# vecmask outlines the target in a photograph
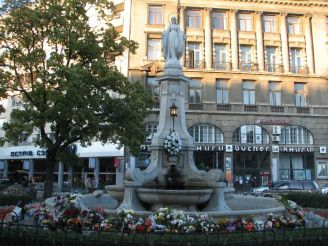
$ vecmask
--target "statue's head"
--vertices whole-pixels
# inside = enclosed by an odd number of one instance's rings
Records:
[[[171,18],[171,22],[172,24],[176,24],[177,22],[177,17],[176,16],[172,16]]]

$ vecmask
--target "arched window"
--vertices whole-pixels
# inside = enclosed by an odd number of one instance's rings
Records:
[[[234,143],[263,144],[269,144],[269,135],[267,131],[263,128],[259,126],[255,125],[243,125],[235,130],[233,134],[233,141]]]
[[[223,143],[223,134],[221,130],[217,127],[213,125],[209,124],[198,124],[194,125],[188,129],[189,134],[193,137],[195,143]]]
[[[145,144],[151,144],[152,139],[154,134],[156,133],[158,129],[158,125],[160,125],[156,122],[150,122],[145,124],[145,134],[146,132]]]
[[[282,130],[279,144],[313,144],[313,137],[310,131],[307,129],[303,127],[299,126],[290,126],[283,129]]]

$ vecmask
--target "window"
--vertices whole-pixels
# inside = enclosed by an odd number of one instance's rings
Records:
[[[236,143],[242,143],[247,144],[245,143],[252,144],[269,144],[269,135],[267,131],[263,128],[259,126],[255,125],[243,125],[235,130],[233,134],[233,142]]]
[[[305,107],[307,105],[306,100],[305,87],[305,83],[296,83],[294,84],[295,102],[295,106],[298,107]]]
[[[189,64],[189,68],[193,68],[197,69],[200,68],[200,44],[198,43],[188,43],[188,54]]]
[[[280,139],[280,144],[302,144],[300,145],[309,144],[313,145],[313,137],[310,131],[303,127],[299,126],[290,126],[283,129],[282,128]]]
[[[275,72],[276,68],[276,52],[277,48],[275,47],[267,47],[265,48],[266,60],[266,71],[271,72]]]
[[[272,32],[277,32],[276,25],[276,17],[273,15],[264,15],[263,18],[263,28],[264,32],[269,32],[274,33]]]
[[[150,60],[159,60],[161,56],[161,39],[148,39],[147,55],[147,59]]]
[[[279,82],[269,82],[269,91],[270,105],[273,106],[281,106],[281,83]]]
[[[193,137],[195,143],[223,143],[223,134],[221,130],[217,127],[213,125],[209,124],[198,124],[193,126],[188,129],[189,134]]]
[[[162,13],[162,6],[156,6],[150,5],[149,7],[148,24],[154,25],[157,24],[163,24]]]
[[[254,82],[252,81],[243,81],[243,101],[244,105],[254,105],[255,103],[255,89]]]
[[[214,48],[215,50],[215,56],[214,69],[219,70],[225,70],[227,69],[226,64],[226,45],[224,44],[215,44]]]
[[[287,19],[288,33],[291,34],[300,34],[300,19],[297,17],[288,17]]]
[[[155,133],[157,132],[158,128],[158,123],[154,122],[150,122],[145,125],[145,129],[146,135],[145,144],[151,144],[152,139]]]
[[[241,31],[252,31],[252,21],[251,14],[240,14],[238,15],[239,29]]]
[[[189,10],[187,13],[187,19],[188,27],[191,28],[200,28],[201,23],[200,22],[200,11],[194,10]]]
[[[158,102],[160,99],[160,89],[157,79],[156,81],[156,77],[147,77],[146,86],[148,91],[151,92],[154,97],[154,100]]]
[[[252,62],[252,47],[247,45],[241,45],[240,48],[240,62],[241,60],[240,69],[243,71],[249,71],[251,70]]]
[[[217,100],[217,104],[229,104],[229,96],[228,81],[226,80],[217,80],[216,83],[216,88]]]
[[[327,179],[328,177],[328,164],[327,160],[317,160],[317,178],[320,179]]]
[[[290,68],[292,73],[300,73],[301,69],[301,49],[299,48],[291,48],[290,51],[290,60],[291,68]]]
[[[213,15],[213,29],[221,30],[225,30],[226,28],[226,26],[225,13],[219,12],[214,12]]]
[[[200,80],[193,79],[189,81],[189,103],[201,103],[201,84]]]

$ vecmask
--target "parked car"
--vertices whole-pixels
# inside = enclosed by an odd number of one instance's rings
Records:
[[[321,187],[321,192],[324,194],[328,194],[328,183],[324,185],[322,189]]]
[[[321,192],[320,188],[316,181],[312,180],[302,180],[298,181],[294,180],[280,180],[282,181],[277,181],[274,183],[272,188],[263,191],[262,194],[265,197],[276,197],[278,194],[292,192]]]
[[[255,196],[259,196],[263,194],[263,192],[271,188],[268,186],[258,186],[260,187],[256,187],[251,190],[251,194]]]

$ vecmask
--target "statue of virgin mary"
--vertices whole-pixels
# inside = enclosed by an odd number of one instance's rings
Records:
[[[166,62],[169,60],[174,59],[178,60],[182,57],[185,47],[185,36],[181,29],[179,24],[177,24],[177,20],[175,16],[171,18],[171,23],[165,31],[162,36],[162,51]]]

